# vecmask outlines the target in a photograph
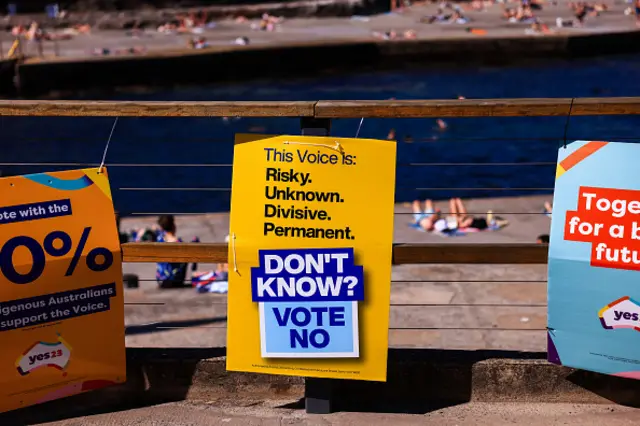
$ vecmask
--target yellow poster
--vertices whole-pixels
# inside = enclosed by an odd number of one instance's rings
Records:
[[[388,141],[324,137],[237,135],[234,154],[229,249],[230,276],[228,303],[227,370],[313,377],[386,381],[394,203],[396,143]]]
[[[122,261],[108,177],[105,169],[86,169],[45,174],[36,174],[0,179],[0,412],[11,410],[72,395],[125,381],[124,310],[122,288]]]

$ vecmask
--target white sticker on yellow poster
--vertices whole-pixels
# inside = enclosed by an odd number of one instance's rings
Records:
[[[386,381],[389,309],[393,232],[396,144],[390,141],[324,137],[237,135],[234,154],[229,252],[230,274],[228,315],[227,370],[315,377]]]

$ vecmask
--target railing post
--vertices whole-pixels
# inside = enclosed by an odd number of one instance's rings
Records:
[[[320,118],[306,117],[301,117],[301,131],[302,135],[309,136],[329,136],[330,132],[331,123],[331,119]]]
[[[333,379],[305,378],[305,408],[307,413],[312,414],[328,414],[332,412],[332,396],[334,384]],[[318,119],[304,116],[301,120],[301,131],[302,135],[313,136],[326,136],[330,135],[331,119]]]

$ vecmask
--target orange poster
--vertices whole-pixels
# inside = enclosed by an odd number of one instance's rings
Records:
[[[121,253],[109,183],[106,169],[85,169],[44,174],[36,174],[0,179],[0,412],[7,411],[68,396],[126,381],[124,331],[124,316]]]

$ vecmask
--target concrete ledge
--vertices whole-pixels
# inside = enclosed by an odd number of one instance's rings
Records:
[[[183,83],[193,84],[258,78],[314,75],[323,72],[362,72],[368,69],[391,69],[412,65],[420,66],[442,64],[450,64],[468,66],[475,63],[508,64],[543,58],[566,58],[640,52],[640,30],[614,33],[573,35],[569,36],[439,39],[400,41],[357,40],[334,42],[292,43],[262,47],[250,46],[234,46],[197,51],[185,50],[162,52],[136,57],[61,58],[47,61],[35,60],[19,65],[17,70],[22,94],[32,96],[55,91],[70,91],[121,86],[150,85],[162,86]]]
[[[481,402],[521,402],[614,403],[636,406],[640,405],[640,381],[631,380],[557,366],[546,362],[544,353],[530,353],[499,351],[394,350],[390,350],[388,383],[349,381],[333,381],[333,392],[336,410],[425,412],[436,407],[472,401]],[[172,401],[190,400],[226,405],[244,405],[267,400],[276,403],[289,404],[304,398],[304,378],[294,377],[225,372],[224,349],[166,349],[129,349],[128,354],[128,382],[123,385],[45,404],[36,408],[18,410],[0,417],[0,424],[14,424],[15,419],[25,422],[45,421],[62,410],[69,416],[123,409]],[[301,404],[293,405],[302,408]]]

